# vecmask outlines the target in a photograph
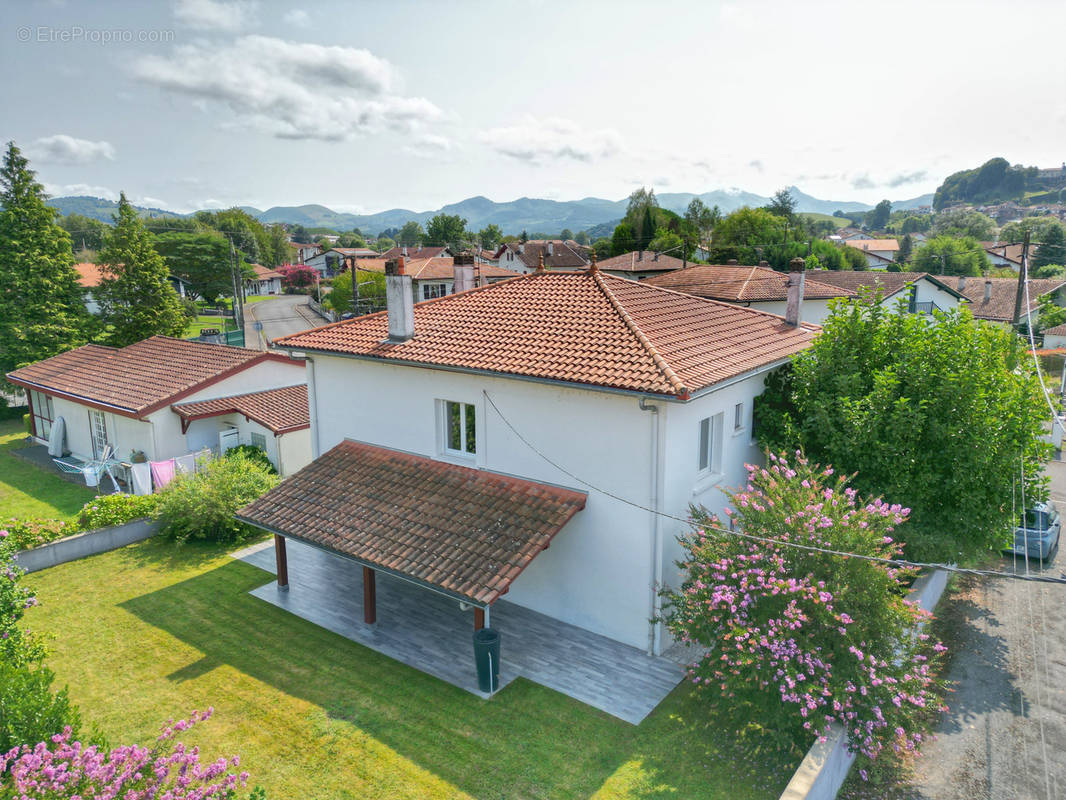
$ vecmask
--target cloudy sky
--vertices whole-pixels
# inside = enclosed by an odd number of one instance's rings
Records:
[[[525,196],[573,199],[589,196],[620,198],[642,183],[663,192],[739,187],[766,195],[790,183],[824,199],[903,199],[934,190],[945,175],[1000,154],[1012,161],[1051,167],[1066,160],[1066,75],[1060,38],[1066,26],[1066,2],[761,2],[754,0],[639,3],[619,0],[313,2],[309,0],[175,0],[147,3],[1,0],[0,136],[23,147],[51,193],[114,197],[123,189],[135,202],[180,210],[246,204],[260,207],[320,203],[342,211],[371,212],[399,206],[423,211],[479,193],[499,202]]]

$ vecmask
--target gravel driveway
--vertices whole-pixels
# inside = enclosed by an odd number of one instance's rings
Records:
[[[956,599],[956,609],[962,621],[959,637],[961,644],[948,676],[956,691],[948,697],[949,709],[938,730],[938,739],[927,744],[916,766],[912,797],[933,800],[1046,800],[1066,797],[1066,586],[987,578]],[[1066,511],[1066,464],[1054,461],[1049,468],[1052,496],[1059,508]],[[1066,568],[1066,556],[1059,554],[1047,569],[1031,564],[1029,569],[1061,576]],[[1012,558],[1003,558],[1001,568],[1015,570]],[[1019,560],[1016,569],[1023,573],[1026,565]]]

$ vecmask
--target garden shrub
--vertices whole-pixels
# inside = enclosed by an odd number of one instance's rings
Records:
[[[9,545],[15,550],[31,549],[68,536],[78,532],[78,526],[55,519],[35,519],[23,520],[12,518],[1,524],[6,532]]]
[[[228,450],[225,457],[230,457],[236,454],[243,454],[266,469],[271,474],[278,474],[264,449],[250,444],[240,444]]]
[[[99,528],[124,524],[133,520],[151,516],[159,502],[159,495],[147,495],[111,494],[98,496],[84,505],[79,514],[78,525],[81,530],[91,530]]]
[[[248,537],[254,530],[234,518],[235,511],[264,494],[278,482],[278,477],[270,473],[255,459],[243,453],[233,453],[206,463],[198,473],[177,476],[159,496],[159,504],[154,515],[161,521],[160,535],[180,542],[195,539],[223,542],[236,542]]]
[[[833,470],[813,467],[798,454],[791,464],[783,457],[770,456],[769,470],[749,466],[748,488],[730,496],[736,531],[765,540],[746,539],[720,527],[716,518],[696,509],[692,518],[701,529],[683,537],[682,585],[666,593],[665,621],[675,638],[704,652],[688,669],[691,682],[720,699],[723,712],[744,730],[786,738],[803,749],[837,722],[847,731],[850,748],[873,758],[884,748],[916,749],[930,721],[925,709],[941,707],[931,669],[943,647],[915,628],[930,616],[904,598],[905,582],[915,572],[881,562],[799,549],[793,543],[879,558],[897,558],[902,548],[890,534],[907,519],[909,510],[877,500],[863,501],[844,478],[833,478]]]
[[[17,626],[26,611],[37,603],[34,593],[20,583],[24,571],[17,566],[15,549],[7,530],[0,530],[0,662],[17,667],[40,660],[44,654],[44,647],[33,634]]]
[[[76,736],[80,726],[80,715],[76,707],[71,704],[66,687],[55,693],[51,689],[55,676],[51,669],[39,664],[35,666],[24,665],[16,666],[0,660],[0,753],[5,753],[20,745],[44,740],[68,728]]]

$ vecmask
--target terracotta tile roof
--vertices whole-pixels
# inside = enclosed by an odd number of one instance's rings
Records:
[[[694,265],[685,269],[647,278],[644,283],[702,297],[730,302],[778,301],[787,300],[788,274],[763,267],[720,265]],[[855,296],[855,291],[814,280],[808,272],[804,285],[804,298],[809,299],[824,299]]]
[[[586,504],[586,494],[346,440],[238,512],[237,519],[342,553],[372,567],[387,570],[479,604],[490,604],[507,591],[511,583],[550,543],[555,534]]]
[[[985,249],[989,254],[993,254],[1000,257],[1020,265],[1022,257],[1023,244],[998,244],[995,242],[985,241],[980,243],[981,247]],[[1035,253],[1036,247],[1030,247],[1030,254]]]
[[[510,250],[514,255],[514,259],[509,263],[522,262],[525,266],[534,268],[538,265],[542,253],[546,269],[574,269],[587,267],[588,261],[584,253],[567,245],[563,240],[551,240],[553,252],[549,255],[547,251],[549,240],[530,240],[523,244],[518,242],[503,243],[497,252],[501,265],[506,265],[508,260],[503,254]],[[518,252],[521,245],[523,252]]]
[[[1045,329],[1041,332],[1045,335],[1051,335],[1066,336],[1066,324],[1063,324],[1049,328]]]
[[[213,399],[176,404],[170,407],[183,421],[183,428],[193,420],[229,414],[238,413],[264,426],[276,434],[308,428],[310,424],[307,384],[293,386]]]
[[[623,278],[585,270],[578,272],[540,272],[415,305],[415,338],[403,343],[387,343],[387,317],[385,312],[336,323],[276,340],[276,347],[340,353],[376,359],[461,368],[687,398],[691,392],[785,358],[808,347],[819,328],[813,325],[788,326],[781,317],[752,309],[690,296]]]
[[[448,248],[443,246],[422,246],[424,247],[406,246],[406,255],[403,246],[396,246],[381,254],[380,257],[386,259],[392,259],[407,255],[405,256],[409,259],[421,259],[439,257],[444,256],[448,254]]]
[[[102,279],[102,271],[99,265],[91,262],[82,262],[74,265],[74,269],[78,274],[78,279],[81,286],[87,288],[93,288],[99,285]]]
[[[861,250],[878,251],[898,251],[899,247],[899,242],[895,239],[856,239],[854,240],[846,240],[845,244]]]
[[[114,348],[90,344],[26,366],[8,373],[8,379],[14,383],[93,404],[99,404],[126,416],[139,417],[175,401],[189,392],[264,360],[290,360],[276,354],[229,346],[209,344],[161,336],[156,336],[122,348]]]
[[[848,270],[834,271],[830,270],[808,270],[808,282],[813,279],[821,283],[849,289],[857,294],[862,288],[870,288],[881,291],[884,299],[892,296],[915,281],[924,279],[947,290],[961,299],[967,298],[956,290],[953,279],[922,272],[854,271]]]
[[[620,272],[647,272],[658,271],[665,272],[683,268],[686,262],[671,255],[657,254],[651,251],[635,251],[606,259],[598,263],[599,268],[605,271]]]
[[[405,259],[405,273],[411,276],[413,280],[419,281],[452,279],[454,275],[454,262],[451,256],[422,259],[409,257]],[[475,274],[487,278],[499,279],[517,277],[522,273],[501,268],[492,264],[478,263],[474,265]],[[386,259],[360,259],[356,269],[384,273]]]
[[[284,276],[279,272],[256,263],[253,263],[249,265],[254,271],[256,280],[270,280],[274,278],[281,278]]]
[[[975,318],[999,322],[1012,322],[1018,282],[1016,278],[994,278],[966,277],[964,286],[960,287],[961,278],[950,276],[939,276],[940,280],[962,293],[969,301],[969,309]],[[1029,279],[1029,289],[1030,309],[1035,312],[1039,304],[1039,298],[1066,286],[1066,281],[1059,279]],[[991,282],[989,301],[985,300],[985,282]],[[1023,294],[1022,315],[1027,312]]]

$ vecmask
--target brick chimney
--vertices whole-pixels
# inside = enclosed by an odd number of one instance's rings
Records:
[[[466,253],[454,256],[453,261],[454,278],[453,283],[453,293],[456,293],[474,288],[474,258],[473,254]]]
[[[413,289],[411,277],[405,273],[405,259],[401,258],[387,260],[385,264],[388,329],[388,341],[398,343],[410,340],[414,335]]]
[[[789,263],[789,271],[787,291],[787,300],[785,318],[787,324],[798,327],[802,319],[802,308],[805,280],[805,262],[803,258],[793,258]]]

